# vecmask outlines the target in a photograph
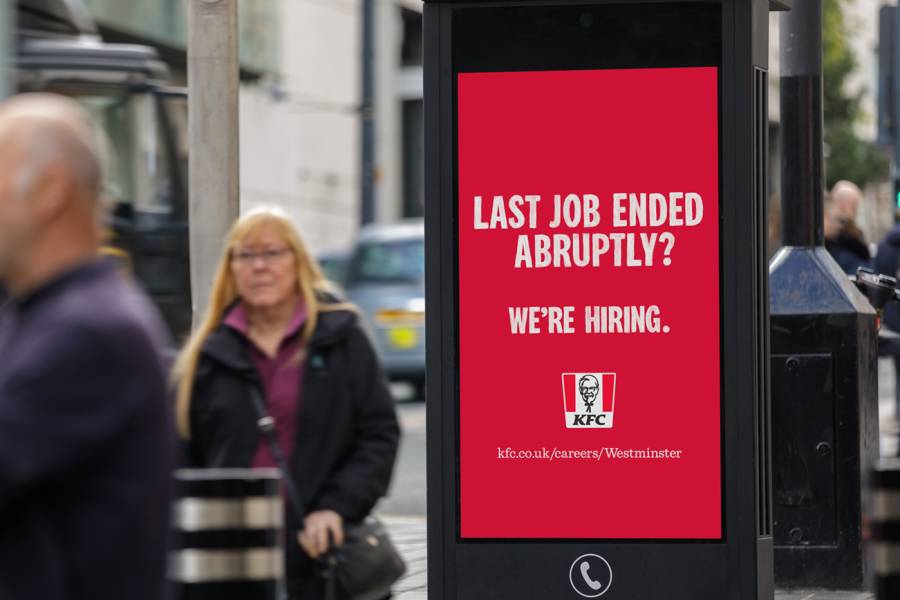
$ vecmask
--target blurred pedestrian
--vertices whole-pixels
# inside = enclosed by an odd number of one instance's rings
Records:
[[[825,202],[824,234],[826,248],[845,273],[854,275],[859,267],[871,267],[871,257],[862,232],[856,222],[860,205],[863,197],[860,189],[850,181],[841,180],[834,185]]]
[[[887,233],[879,244],[874,261],[874,271],[896,278],[900,276],[900,224],[895,224]],[[900,333],[900,312],[895,303],[891,302],[886,305],[884,313],[884,324],[893,331]]]
[[[74,101],[51,95],[24,95],[0,105],[0,275],[11,298],[0,345],[0,599],[83,600],[129,599],[160,600],[163,590],[171,469],[174,456],[174,433],[166,393],[165,368],[158,355],[164,340],[163,327],[146,297],[97,255],[102,179],[99,138],[86,115]]]
[[[352,306],[335,300],[318,266],[290,220],[275,210],[260,210],[241,217],[232,228],[214,280],[210,302],[201,324],[179,356],[175,371],[178,380],[177,417],[180,434],[185,437],[189,464],[194,467],[277,467],[266,439],[258,434],[253,395],[263,397],[268,414],[275,419],[275,435],[286,458],[307,514],[301,527],[292,510],[287,511],[288,531],[303,531],[286,545],[286,575],[290,598],[308,600],[324,598],[324,587],[312,561],[343,540],[344,524],[362,521],[388,489],[398,444],[399,431],[393,401],[377,359]]]
[[[900,417],[900,310],[895,302],[890,302],[884,307],[883,329],[879,336],[879,355],[884,356],[890,356],[894,362],[895,372],[895,396],[896,414]],[[878,246],[878,250],[874,259],[874,268],[877,272],[893,277],[900,277],[900,223],[890,229]]]

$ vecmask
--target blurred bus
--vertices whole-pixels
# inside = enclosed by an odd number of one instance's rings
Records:
[[[17,0],[16,52],[14,58],[14,86],[17,92],[51,92],[74,98],[91,113],[106,136],[109,162],[103,190],[111,207],[108,245],[103,252],[116,258],[133,273],[157,305],[173,334],[179,338],[189,331],[191,322],[187,186],[187,106],[185,90],[171,88],[169,72],[154,48],[140,45],[105,43],[98,34],[97,26],[80,0]]]

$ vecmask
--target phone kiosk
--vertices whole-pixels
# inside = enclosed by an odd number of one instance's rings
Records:
[[[769,4],[764,0],[722,0],[705,2],[549,1],[463,2],[425,0],[425,28],[429,590],[431,600],[553,598],[758,600],[773,597],[766,254],[767,67]]]

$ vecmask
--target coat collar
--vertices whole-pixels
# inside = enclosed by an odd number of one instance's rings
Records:
[[[209,336],[204,344],[201,355],[221,364],[226,367],[236,371],[251,373],[255,372],[254,366],[244,346],[245,342],[241,334],[222,322]],[[309,345],[310,352],[337,342],[346,337],[349,332],[358,320],[356,313],[350,310],[341,309],[337,310],[319,310],[316,327]]]

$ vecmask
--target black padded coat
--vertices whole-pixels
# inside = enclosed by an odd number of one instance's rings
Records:
[[[393,400],[377,358],[356,314],[348,310],[320,311],[316,328],[307,349],[302,382],[294,451],[288,461],[306,511],[329,509],[338,512],[346,522],[357,522],[365,518],[388,489],[399,441],[399,429]],[[250,466],[261,438],[256,429],[257,418],[247,386],[253,385],[260,389],[260,381],[241,334],[221,324],[207,339],[198,364],[190,410],[191,441],[185,446],[189,465],[198,468],[245,468]],[[314,574],[311,562],[295,542],[299,522],[288,507],[286,527],[288,531],[286,577],[291,598],[318,599],[322,592]]]

